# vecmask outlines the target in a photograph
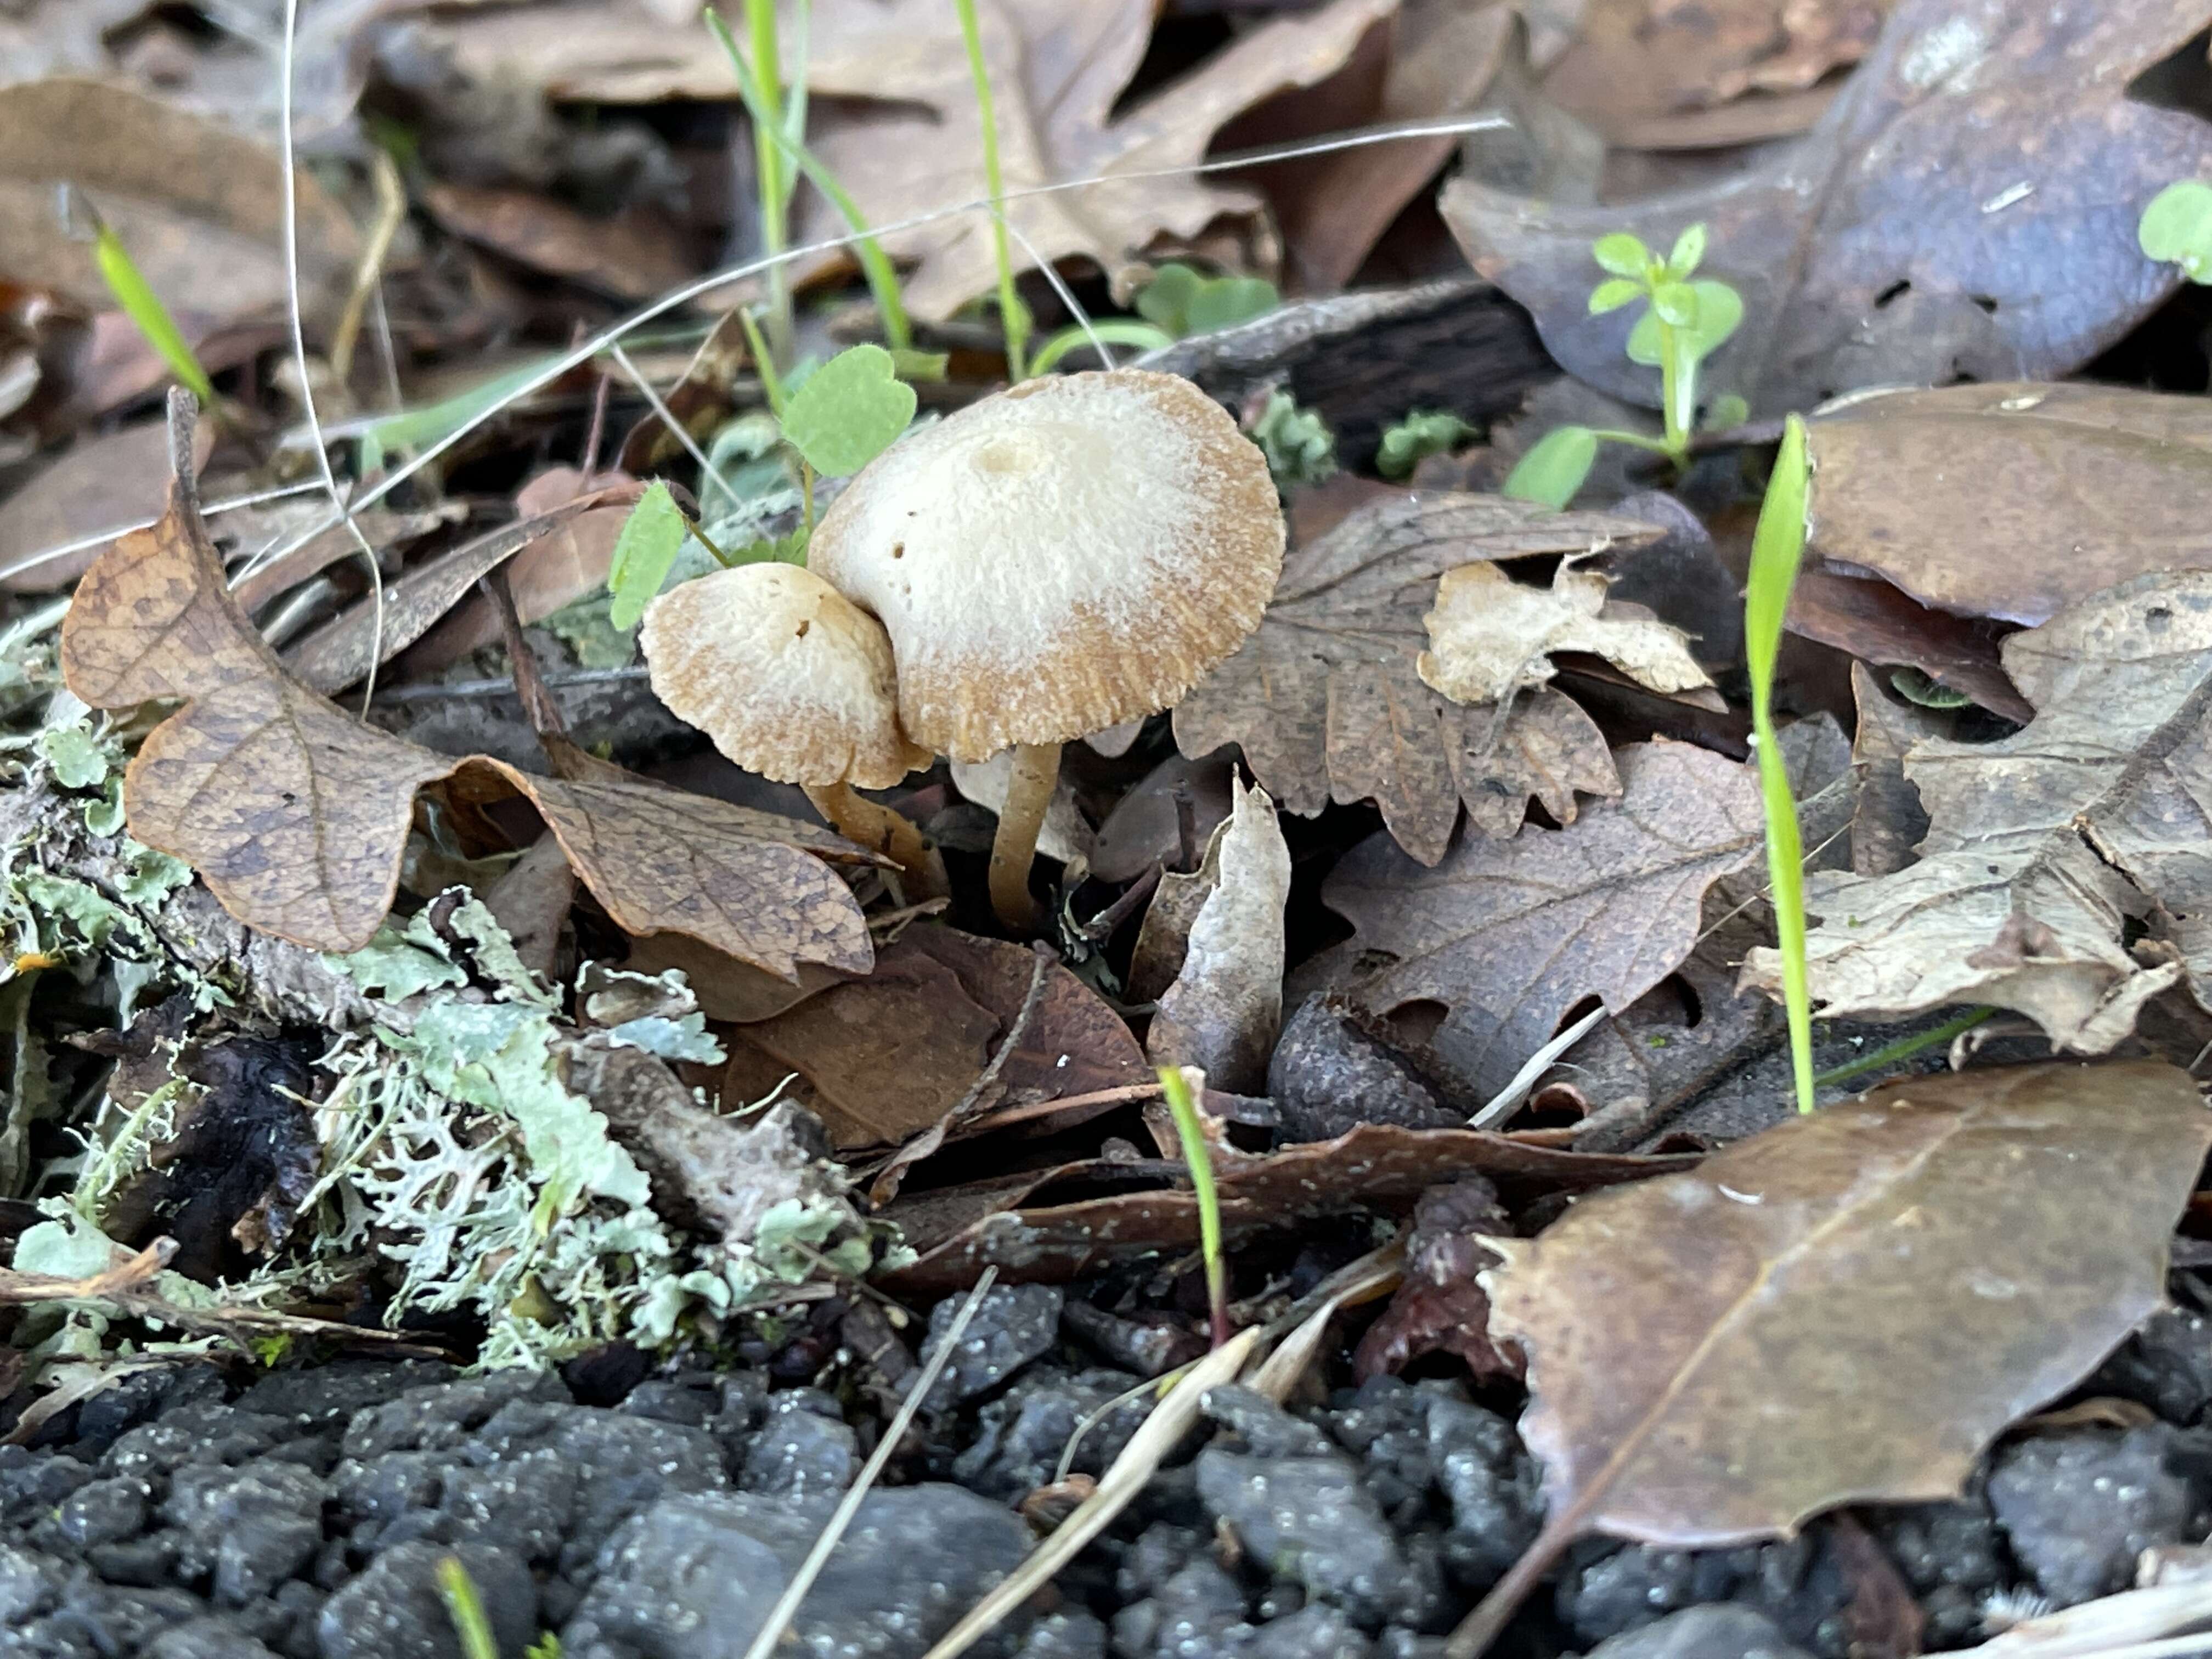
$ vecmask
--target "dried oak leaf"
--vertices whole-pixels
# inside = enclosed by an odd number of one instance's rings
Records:
[[[1559,514],[1500,496],[1411,494],[1355,512],[1314,543],[1292,549],[1261,624],[1242,648],[1188,695],[1173,716],[1177,745],[1193,757],[1237,742],[1257,780],[1288,810],[1311,817],[1330,803],[1375,799],[1394,837],[1423,864],[1443,858],[1464,802],[1473,823],[1487,836],[1515,836],[1533,796],[1560,823],[1575,819],[1577,793],[1615,794],[1619,782],[1598,728],[1574,702],[1547,686],[1501,713],[1498,707],[1462,707],[1423,684],[1416,665],[1426,643],[1424,618],[1443,573],[1473,562],[1640,546],[1660,533],[1650,524],[1591,513]]]
[[[1551,99],[1596,128],[1613,143],[1656,148],[1655,124],[1754,94],[1788,94],[1809,89],[1832,70],[1860,60],[1875,44],[1888,0],[1705,0],[1687,6],[1676,0],[1597,0],[1585,10],[1577,37],[1544,76],[1543,90]]]
[[[2077,1382],[2163,1299],[2169,1237],[2212,1139],[2212,1121],[2187,1073],[2160,1062],[2055,1064],[1902,1080],[1745,1139],[1689,1171],[1583,1200],[1535,1240],[1492,1239],[1506,1265],[1485,1275],[1492,1330],[1525,1350],[1534,1398],[1520,1431],[1546,1467],[1549,1516],[1541,1537],[1455,1640],[1454,1651],[1474,1652],[1570,1540],[1592,1529],[1668,1548],[1707,1549],[1788,1534],[1819,1511],[1845,1503],[1931,1501],[1955,1496],[1980,1453],[2006,1425]]]
[[[634,934],[675,929],[787,978],[803,961],[863,970],[873,958],[863,916],[849,890],[820,859],[866,862],[868,856],[823,830],[647,784],[537,778],[489,757],[444,757],[359,723],[290,677],[234,601],[188,489],[176,489],[160,524],[122,538],[84,576],[64,625],[61,658],[69,688],[92,707],[121,709],[158,699],[185,702],[147,738],[126,773],[123,799],[133,836],[191,864],[227,909],[252,927],[312,948],[341,952],[365,945],[390,910],[418,789],[444,781],[479,799],[520,792],[532,800],[616,923]]]
[[[1692,1158],[1576,1153],[1542,1147],[1486,1132],[1366,1124],[1330,1140],[1311,1142],[1216,1168],[1216,1180],[1224,1240],[1233,1243],[1267,1231],[1369,1208],[1401,1213],[1436,1182],[1473,1173],[1520,1194],[1583,1191],[1686,1168]],[[1131,1179],[1146,1170],[1119,1171],[1110,1159],[996,1180],[973,1194],[950,1189],[896,1202],[885,1212],[921,1255],[917,1261],[877,1281],[895,1295],[942,1295],[969,1285],[987,1264],[1012,1282],[1064,1282],[1142,1255],[1194,1248],[1200,1240],[1200,1206],[1189,1188],[1133,1192],[1025,1209],[1013,1207],[1068,1178]]]
[[[2025,730],[1990,744],[1923,739],[1905,752],[1903,776],[1917,788],[1931,824],[1914,864],[1885,876],[1820,873],[1808,878],[1807,908],[1821,920],[1807,941],[1812,992],[1828,1014],[1899,1016],[1954,1003],[1984,1003],[2015,1010],[2038,1021],[2058,1048],[2105,1053],[2132,1030],[2138,1009],[2187,970],[2200,1001],[2211,998],[2212,830],[2197,802],[2212,795],[2212,571],[2146,575],[2088,600],[2003,643],[2004,664],[2038,714]],[[1779,981],[1774,952],[1760,950],[1747,958],[1744,983],[1771,991]],[[2151,936],[2133,951],[2122,939],[2139,921]]]
[[[2148,571],[2212,567],[2212,527],[2197,505],[2212,487],[2212,412],[2203,398],[2094,385],[2013,382],[1903,392],[1866,398],[1810,424],[1808,439],[1814,471],[1808,506],[1809,551],[1851,569],[1875,573],[1925,605],[1964,616],[2039,625],[2063,607]]]
[[[1661,741],[1618,751],[1621,798],[1590,805],[1577,822],[1558,830],[1529,830],[1509,842],[1465,836],[1435,868],[1423,868],[1382,835],[1370,837],[1345,857],[1322,889],[1325,903],[1352,921],[1356,935],[1343,949],[1364,964],[1380,955],[1385,965],[1366,969],[1346,988],[1354,1000],[1379,1015],[1415,1000],[1437,1000],[1449,1011],[1431,1040],[1431,1051],[1480,1098],[1500,1090],[1580,1000],[1595,996],[1616,1012],[1625,1010],[1688,957],[1699,933],[1700,902],[1707,886],[1759,856],[1764,837],[1758,789],[1752,769],[1690,745]]]
[[[1607,578],[1565,558],[1549,590],[1515,583],[1498,565],[1482,560],[1446,572],[1439,582],[1436,604],[1425,618],[1431,647],[1416,660],[1422,681],[1459,703],[1490,703],[1549,681],[1555,671],[1548,657],[1553,652],[1583,652],[1601,657],[1647,689],[1670,694],[1709,686],[1712,682],[1690,653],[1685,634],[1657,620],[1642,606],[1607,603]]]
[[[1709,386],[1742,392],[1760,412],[1811,407],[1841,392],[1869,385],[2061,375],[2097,355],[2167,297],[2180,278],[2141,253],[2134,234],[2140,210],[2165,184],[2212,167],[2212,126],[2193,115],[2129,100],[2130,83],[2203,29],[2200,0],[1900,0],[1876,46],[1813,131],[1770,161],[1720,183],[1618,206],[1573,206],[1513,196],[1464,178],[1447,188],[1439,205],[1475,268],[1531,310],[1552,353],[1572,374],[1619,396],[1656,404],[1658,377],[1623,354],[1635,307],[1594,319],[1586,302],[1598,275],[1589,252],[1595,237],[1626,229],[1664,249],[1688,223],[1706,222],[1711,240],[1704,273],[1735,284],[1747,302],[1743,326],[1707,367]]]
[[[1197,69],[1116,113],[1116,100],[1145,58],[1157,9],[1151,0],[981,0],[976,11],[996,101],[1006,189],[1012,193],[1059,181],[1105,175],[1109,181],[1076,191],[1019,197],[1005,204],[1018,264],[1077,259],[1094,264],[1121,288],[1144,258],[1190,246],[1221,220],[1255,225],[1255,264],[1272,265],[1277,257],[1256,191],[1196,176],[1114,178],[1194,165],[1229,120],[1279,92],[1317,84],[1342,68],[1365,32],[1395,12],[1399,0],[1340,0],[1256,24]],[[955,12],[939,0],[893,0],[889,5],[841,8],[818,22],[807,78],[815,92],[875,103],[821,121],[813,142],[874,226],[890,226],[921,210],[973,200],[981,179],[980,122]],[[915,314],[941,319],[991,286],[994,267],[988,219],[964,213],[910,230],[884,233],[889,251],[917,264],[904,289]]]

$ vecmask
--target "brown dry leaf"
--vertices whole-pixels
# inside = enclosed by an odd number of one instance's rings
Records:
[[[1369,1208],[1403,1213],[1426,1188],[1459,1176],[1475,1173],[1519,1194],[1579,1192],[1687,1168],[1692,1158],[1584,1154],[1552,1150],[1486,1132],[1366,1124],[1336,1138],[1237,1162],[1216,1171],[1223,1237],[1232,1243],[1267,1231]],[[1137,1257],[1194,1248],[1200,1240],[1199,1205],[1188,1188],[1130,1193],[1025,1209],[1012,1207],[1067,1178],[1125,1180],[1176,1168],[1150,1164],[1131,1170],[1098,1160],[1029,1176],[998,1178],[973,1195],[950,1190],[899,1201],[884,1212],[921,1253],[920,1261],[877,1280],[890,1293],[906,1297],[947,1293],[970,1285],[985,1265],[994,1265],[1009,1282],[1064,1282]]]
[[[210,118],[192,115],[113,83],[58,78],[0,89],[0,276],[62,289],[89,309],[112,308],[112,301],[94,265],[92,243],[71,239],[55,211],[56,189],[64,182],[82,191],[117,233],[142,272],[191,337],[215,325],[267,311],[281,316],[288,288],[282,245],[283,173],[276,152]],[[341,301],[359,256],[358,238],[344,215],[303,168],[297,179],[302,298],[311,314]]]
[[[1900,665],[1920,670],[1939,686],[1965,695],[1984,708],[2024,724],[2034,711],[2004,672],[1999,651],[2002,632],[1986,621],[1930,610],[1885,580],[1814,567],[1801,571],[1792,590],[1787,624],[1790,631],[1876,665]]]
[[[1312,11],[1259,22],[1193,72],[1118,114],[1115,102],[1139,65],[1152,34],[1154,0],[978,0],[978,17],[996,104],[1005,184],[1010,192],[1067,179],[1182,167],[1200,161],[1223,125],[1277,92],[1316,84],[1341,69],[1366,31],[1395,12],[1400,0],[1331,0]],[[894,255],[917,264],[903,290],[916,316],[940,320],[993,285],[994,268],[987,219],[970,212],[902,233],[884,228],[918,214],[973,201],[983,192],[980,124],[956,12],[937,0],[817,7],[812,26],[807,82],[841,105],[819,105],[808,137]],[[643,0],[572,0],[531,8],[482,8],[439,19],[424,32],[476,79],[516,78],[562,100],[615,103],[732,97],[731,70],[706,30],[669,31]],[[1187,248],[1222,220],[1256,225],[1262,198],[1250,188],[1187,177],[1126,181],[1007,203],[1007,219],[1042,260],[1091,260],[1121,283],[1147,255]],[[803,240],[843,234],[844,221],[831,215],[809,223]],[[1253,230],[1260,264],[1272,264],[1274,252],[1264,227]],[[1018,266],[1033,258],[1017,240]]]
[[[1947,735],[1952,723],[1940,714],[1889,696],[1864,663],[1852,663],[1851,678],[1857,719],[1851,754],[1857,781],[1850,835],[1851,869],[1860,876],[1880,877],[1905,869],[1929,829],[1929,815],[1917,789],[1905,775],[1904,758],[1917,741]]]
[[[164,508],[170,443],[165,422],[132,424],[77,442],[13,491],[0,507],[0,589],[13,592],[55,592],[69,587],[110,544],[96,543],[59,558],[41,557],[52,550],[116,526],[156,517]],[[204,465],[214,445],[212,428],[197,436],[195,459]]]
[[[1549,687],[1516,702],[1502,720],[1496,708],[1461,708],[1422,684],[1415,665],[1425,643],[1423,621],[1443,573],[1471,562],[1643,545],[1660,533],[1650,525],[1597,514],[1561,514],[1495,496],[1411,494],[1355,512],[1316,542],[1292,549],[1261,625],[1241,649],[1191,691],[1174,713],[1177,745],[1193,757],[1237,742],[1255,777],[1285,809],[1311,817],[1328,805],[1374,798],[1398,842],[1425,864],[1443,858],[1464,802],[1474,825],[1488,836],[1516,834],[1533,796],[1558,823],[1574,820],[1577,793],[1616,793],[1618,779],[1597,728],[1571,700]]]
[[[1917,863],[1887,876],[1819,873],[1807,881],[1807,909],[1821,920],[1807,940],[1812,993],[1828,1014],[1905,1014],[1959,1002],[2010,1007],[2036,1020],[2060,1048],[2104,1053],[2131,1031],[2141,1005],[2187,971],[2200,1002],[2211,997],[2212,833],[2197,803],[2212,793],[2212,571],[2145,575],[2005,641],[2004,663],[2038,714],[2024,731],[1990,744],[1923,739],[1905,752],[1903,774],[1917,790],[1931,823]],[[1773,952],[1759,950],[1746,963],[1745,984],[1771,991],[1778,981]],[[2151,936],[2132,951],[2123,942],[2142,922]]]
[[[799,1074],[798,1097],[821,1118],[840,1152],[896,1143],[935,1124],[963,1097],[1018,1016],[1034,969],[1034,956],[1018,946],[928,924],[913,928],[881,952],[869,976],[823,990],[789,1010],[725,1034],[732,1057],[722,1083],[725,1103],[759,1097],[789,1073]],[[1043,996],[998,1075],[1006,1093],[1040,1101],[1095,1092],[1151,1079],[1152,1074],[1127,1025],[1100,997],[1057,963],[1048,970]]]
[[[1702,273],[1736,285],[1747,304],[1743,327],[1707,367],[1709,388],[1742,392],[1762,415],[1812,407],[1845,390],[1871,385],[2057,375],[2075,368],[2123,335],[2174,290],[2179,274],[2141,254],[2134,233],[2140,210],[2166,183],[2212,168],[2212,126],[2193,115],[2127,100],[2129,84],[2204,27],[2200,0],[2063,0],[2027,7],[2006,0],[1899,0],[1879,44],[1807,138],[1747,174],[1626,205],[1576,206],[1516,197],[1463,179],[1446,188],[1441,209],[1477,269],[1531,310],[1554,356],[1569,372],[1617,395],[1656,404],[1657,373],[1630,364],[1623,349],[1638,307],[1594,319],[1586,301],[1599,276],[1589,249],[1597,236],[1630,230],[1663,251],[1689,223],[1706,222],[1711,240]],[[2063,304],[2053,304],[2050,271],[2063,267]]]
[[[1276,93],[1318,84],[1342,67],[1368,29],[1395,11],[1399,0],[1331,0],[1315,9],[1257,23],[1197,69],[1116,115],[1115,100],[1139,66],[1152,33],[1152,0],[981,0],[977,10],[997,106],[1005,184],[1010,193],[1058,181],[1182,167],[1199,161],[1224,124]],[[894,0],[887,6],[842,8],[818,22],[807,80],[816,92],[877,105],[818,123],[813,142],[873,225],[886,226],[933,207],[969,202],[981,194],[981,127],[955,13],[938,0]],[[1006,203],[1017,264],[1078,260],[1097,264],[1121,292],[1146,258],[1188,247],[1224,220],[1255,225],[1262,199],[1249,188],[1188,175],[1114,182]],[[988,219],[966,214],[883,238],[889,251],[917,264],[904,289],[916,315],[940,320],[993,285],[994,270]],[[1272,239],[1262,227],[1253,231],[1255,265],[1274,263]],[[815,228],[825,234],[844,228],[823,217]]]
[[[1354,1376],[1363,1382],[1375,1375],[1396,1374],[1415,1358],[1438,1351],[1454,1353],[1476,1377],[1520,1376],[1520,1356],[1501,1352],[1488,1335],[1489,1304],[1476,1276],[1499,1260],[1485,1242],[1488,1236],[1511,1232],[1511,1223],[1488,1181],[1472,1176],[1423,1192],[1415,1206],[1411,1231],[1406,1240],[1406,1274],[1384,1312],[1361,1338],[1353,1358]]]
[[[1417,659],[1417,671],[1424,683],[1459,703],[1492,703],[1549,681],[1555,672],[1549,653],[1577,651],[1598,655],[1650,690],[1671,694],[1711,686],[1711,680],[1690,653],[1684,633],[1656,620],[1643,606],[1608,602],[1607,576],[1563,558],[1548,591],[1514,582],[1497,564],[1481,560],[1447,572],[1440,580],[1436,603],[1424,619],[1431,647]]]
[[[1266,1091],[1268,1063],[1280,1029],[1285,947],[1285,914],[1291,878],[1291,861],[1272,800],[1255,785],[1237,790],[1231,819],[1218,839],[1218,878],[1189,927],[1180,972],[1161,997],[1146,1038],[1146,1053],[1156,1066],[1198,1066],[1213,1085],[1227,1091],[1256,1096]]]
[[[1700,902],[1707,886],[1759,856],[1763,842],[1762,819],[1753,769],[1688,744],[1660,742],[1619,750],[1621,798],[1593,805],[1562,830],[1528,830],[1510,842],[1463,836],[1439,866],[1425,869],[1380,834],[1347,854],[1323,887],[1324,901],[1356,927],[1347,951],[1389,959],[1348,986],[1352,999],[1379,1016],[1415,1000],[1437,1000],[1449,1011],[1431,1040],[1431,1049],[1481,1098],[1496,1092],[1548,1038],[1577,1002],[1595,996],[1615,1012],[1626,1009],[1686,958],[1699,933]]]
[[[2037,625],[2071,604],[2150,570],[2212,568],[2212,528],[2197,506],[2212,484],[2212,412],[2203,398],[2161,394],[2124,386],[2015,382],[1899,392],[1863,398],[1808,428],[1814,473],[1808,507],[1809,551],[1850,568],[1875,572],[1922,603],[1944,611]]]
[[[1293,272],[1305,293],[1328,293],[1348,283],[1389,225],[1448,161],[1461,139],[1448,134],[1360,147],[1270,170],[1271,193]],[[1371,124],[1437,121],[1474,109],[1490,87],[1513,35],[1516,9],[1507,3],[1468,3],[1467,0],[1403,0],[1390,27],[1389,57]]]
[[[801,960],[861,969],[872,959],[864,919],[848,888],[814,854],[865,862],[866,856],[823,830],[645,784],[536,779],[487,757],[451,760],[361,725],[289,677],[234,603],[190,496],[180,490],[161,525],[121,539],[84,577],[64,626],[61,659],[70,688],[94,708],[129,708],[155,699],[188,701],[147,738],[126,774],[124,801],[133,836],[190,863],[228,910],[253,927],[313,948],[343,952],[365,945],[390,909],[418,788],[450,779],[477,800],[520,791],[535,802],[585,881],[619,925],[635,933],[676,928],[786,977]]]
[[[1545,94],[1619,144],[1667,149],[1668,120],[1753,94],[1802,92],[1832,71],[1864,58],[1880,32],[1888,0],[1597,0],[1586,9],[1577,39],[1552,67],[1542,83]]]
[[[1981,1452],[2006,1425],[2078,1382],[2163,1299],[2168,1240],[2212,1138],[2212,1119],[2186,1073],[2160,1062],[2047,1065],[1905,1080],[1749,1138],[1687,1172],[1581,1202],[1534,1241],[1493,1240],[1506,1266],[1485,1275],[1493,1329],[1527,1351],[1534,1398],[1520,1431],[1546,1467],[1549,1515],[1543,1535],[1454,1640],[1453,1653],[1473,1654],[1570,1540],[1592,1529],[1669,1548],[1711,1548],[1786,1534],[1820,1510],[1845,1503],[1931,1501],[1955,1496]]]
[[[642,487],[628,480],[572,497],[548,511],[501,526],[417,567],[385,589],[381,599],[367,598],[303,639],[285,653],[285,666],[315,692],[335,693],[355,683],[368,672],[373,650],[380,664],[416,641],[472,592],[482,578],[597,507],[623,508],[635,502]]]
[[[699,273],[674,222],[665,213],[636,208],[610,217],[593,217],[533,191],[434,180],[422,192],[425,206],[449,231],[532,268],[572,281],[615,298],[641,302],[683,285]]]

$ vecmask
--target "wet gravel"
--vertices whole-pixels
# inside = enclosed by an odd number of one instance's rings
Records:
[[[738,1659],[869,1449],[882,1419],[863,1393],[770,1386],[757,1372],[651,1377],[613,1406],[580,1404],[557,1377],[509,1373],[466,1378],[435,1364],[350,1360],[234,1386],[205,1365],[137,1374],[48,1425],[52,1444],[0,1448],[0,1654],[99,1659],[460,1659],[434,1575],[447,1555],[468,1567],[506,1654],[554,1631],[569,1659]],[[1528,1544],[1541,1518],[1539,1475],[1510,1421],[1455,1381],[1381,1378],[1295,1412],[1235,1386],[1208,1396],[1209,1423],[1111,1532],[975,1652],[1018,1659],[1434,1659],[1443,1634]],[[1073,1470],[1100,1473],[1142,1419],[1142,1401],[1113,1402],[1142,1379],[1094,1362],[1056,1291],[1015,1286],[993,1293],[933,1399],[925,1443],[896,1458],[800,1610],[798,1650],[814,1659],[914,1659],[1020,1561],[1034,1538],[1021,1501],[1051,1481],[1079,1425]],[[1962,1502],[1857,1512],[1878,1551],[1918,1603],[1931,1649],[1980,1640],[1991,1598],[2034,1595],[2062,1606],[2126,1587],[2142,1548],[2202,1540],[2212,1525],[2212,1346],[2197,1315],[2163,1314],[2082,1392],[2126,1405],[2033,1429],[2000,1445]],[[1577,1547],[1511,1632],[1524,1659],[1844,1659],[1865,1575],[1824,1522],[1788,1541],[1692,1553],[1589,1540]]]

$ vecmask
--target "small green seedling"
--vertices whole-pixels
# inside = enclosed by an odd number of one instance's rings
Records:
[[[835,477],[856,473],[907,430],[918,401],[914,389],[897,378],[895,357],[882,347],[866,343],[852,346],[815,369],[787,399],[781,415],[784,439],[817,474]]]
[[[1172,261],[1158,267],[1152,280],[1137,295],[1134,304],[1138,313],[1176,338],[1213,331],[1258,318],[1278,308],[1281,302],[1278,288],[1267,279],[1245,276],[1208,276],[1187,264]]]
[[[2166,186],[2147,206],[2139,222],[2138,236],[2142,251],[2152,259],[2177,264],[2193,283],[2212,284],[2212,184],[2188,179]]]
[[[611,595],[610,620],[617,629],[636,627],[650,601],[659,593],[691,527],[665,483],[657,480],[648,485],[624,522],[610,562],[607,586]]]
[[[191,392],[205,410],[216,407],[215,393],[210,378],[162,301],[135,264],[113,229],[94,213],[94,258],[104,281],[124,312],[162,360],[179,383]]]
[[[1209,1302],[1212,1341],[1216,1349],[1226,1343],[1231,1335],[1228,1322],[1225,1273],[1222,1250],[1219,1206],[1204,1127],[1187,1082],[1180,1067],[1161,1066],[1156,1073],[1173,1120],[1190,1175],[1200,1215],[1202,1256]]]
[[[1318,412],[1301,408],[1288,392],[1278,390],[1271,394],[1266,405],[1248,429],[1249,437],[1262,451],[1279,489],[1320,483],[1337,471],[1334,434]]]
[[[1747,586],[1745,630],[1757,759],[1761,787],[1767,854],[1797,1104],[1802,1114],[1814,1109],[1815,1085],[1813,1065],[1801,835],[1797,813],[1772,717],[1771,693],[1784,619],[1804,547],[1809,474],[1804,422],[1796,415],[1790,416],[1754,534]]]
[[[1509,495],[1563,507],[1580,488],[1601,441],[1624,443],[1666,455],[1679,468],[1686,465],[1695,429],[1700,365],[1741,325],[1742,299],[1732,287],[1717,280],[1693,276],[1706,249],[1706,228],[1698,223],[1683,231],[1663,262],[1636,235],[1618,232],[1593,244],[1593,257],[1608,276],[1590,293],[1589,311],[1597,316],[1642,301],[1648,307],[1630,333],[1626,349],[1632,362],[1661,369],[1663,438],[1612,429],[1565,426],[1547,434],[1516,465],[1504,488]],[[1718,428],[1740,424],[1747,412],[1741,398],[1716,399],[1707,425]]]
[[[1455,415],[1444,411],[1415,411],[1382,434],[1376,459],[1376,468],[1384,478],[1397,481],[1410,477],[1419,462],[1429,456],[1447,453],[1474,434],[1474,429]]]

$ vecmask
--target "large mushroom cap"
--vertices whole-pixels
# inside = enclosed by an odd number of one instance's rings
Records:
[[[845,782],[863,788],[888,788],[932,762],[932,752],[909,743],[898,723],[893,656],[884,627],[817,575],[794,565],[766,562],[724,570],[680,585],[654,599],[645,613],[641,637],[654,691],[677,716],[705,732],[728,759],[775,781],[819,787]]]
[[[1037,380],[978,403],[896,444],[861,472],[825,514],[810,545],[811,568],[882,619],[896,649],[902,724],[916,740],[966,762],[1013,744],[1062,743],[1169,707],[1255,629],[1280,573],[1285,526],[1265,459],[1208,395],[1179,376],[1127,369]]]

